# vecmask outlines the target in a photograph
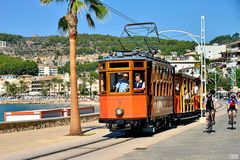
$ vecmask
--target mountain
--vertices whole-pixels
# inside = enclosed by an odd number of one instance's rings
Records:
[[[7,48],[0,47],[0,52],[7,54],[11,54],[15,56],[19,56],[27,58],[30,58],[38,56],[54,56],[69,55],[69,41],[68,37],[60,36],[50,36],[42,37],[38,36],[28,37],[24,37],[20,35],[14,35],[10,34],[0,33],[0,41],[7,41]],[[115,36],[94,34],[91,35],[87,34],[79,34],[77,38],[77,55],[85,55],[97,53],[98,54],[105,53],[109,52],[113,50],[121,50],[123,49],[119,41],[120,38]],[[178,52],[179,55],[183,54],[187,50],[194,50],[195,43],[190,41],[186,41],[170,40],[160,39],[160,45],[157,47],[160,48],[162,54],[167,55],[173,52]],[[129,43],[125,40],[123,43],[124,47],[128,49],[131,49],[135,47],[135,43]]]

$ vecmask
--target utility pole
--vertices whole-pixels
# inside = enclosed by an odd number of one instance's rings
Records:
[[[200,96],[200,101],[201,115],[201,119],[203,116],[203,109],[202,102],[203,104],[202,97],[204,95],[206,95],[206,61],[205,44],[205,17],[203,16],[201,16],[201,39],[200,48],[201,58],[200,62],[201,64],[200,71],[201,69],[200,77],[201,81]]]
[[[215,72],[215,91],[217,91],[217,73],[216,68],[214,74]]]

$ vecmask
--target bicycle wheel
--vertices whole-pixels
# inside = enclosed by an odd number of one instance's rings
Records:
[[[233,128],[234,122],[233,111],[231,111],[231,121],[230,119],[231,124],[231,128]]]
[[[212,117],[211,112],[209,112],[209,116],[208,125],[209,131],[212,131]]]

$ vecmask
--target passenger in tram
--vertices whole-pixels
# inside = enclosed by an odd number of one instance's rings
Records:
[[[137,73],[135,79],[134,88],[134,92],[136,92],[140,93],[144,92],[145,88],[145,82],[141,79],[140,74]]]
[[[175,89],[176,95],[180,95],[180,92],[179,83],[177,83]]]
[[[116,92],[129,92],[129,87],[128,74],[126,73],[124,73],[121,78],[120,80],[116,85]]]

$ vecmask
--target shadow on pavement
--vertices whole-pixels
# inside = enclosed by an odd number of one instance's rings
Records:
[[[227,127],[227,129],[232,130],[236,130],[236,127]]]
[[[206,130],[202,133],[209,133],[207,134],[215,133],[217,131],[213,130]]]

